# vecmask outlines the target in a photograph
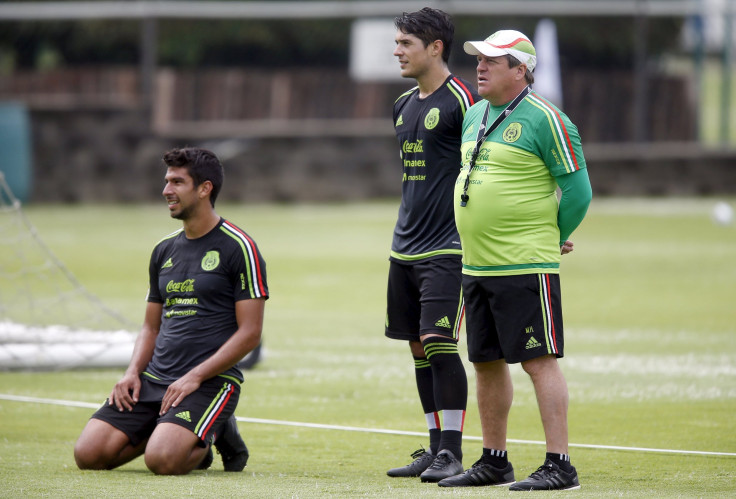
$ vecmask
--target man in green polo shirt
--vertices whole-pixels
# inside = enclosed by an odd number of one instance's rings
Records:
[[[469,109],[464,119],[461,152],[464,164],[455,186],[455,217],[463,252],[463,289],[466,302],[469,359],[474,365],[483,438],[483,456],[465,473],[439,481],[439,486],[508,485],[511,490],[543,490],[580,488],[577,473],[569,459],[567,418],[568,390],[556,358],[562,357],[564,344],[559,275],[561,255],[573,250],[568,238],[584,218],[592,195],[578,130],[566,115],[531,89],[537,54],[529,38],[515,30],[501,30],[483,41],[464,43],[465,52],[477,57],[478,92],[484,99]],[[545,434],[547,450],[544,464],[526,480],[514,483],[514,470],[506,455],[506,432],[513,391],[509,368],[510,363],[520,363],[533,382]],[[561,193],[559,201],[556,193],[559,186]]]

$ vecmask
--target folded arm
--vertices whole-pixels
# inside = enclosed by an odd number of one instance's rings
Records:
[[[577,228],[584,218],[592,198],[592,190],[588,176],[587,169],[582,169],[570,174],[555,177],[561,191],[557,220],[560,231],[560,246],[563,247],[573,231]]]
[[[214,354],[169,386],[162,401],[161,414],[165,413],[170,407],[175,407],[188,395],[198,389],[202,382],[215,376],[225,371],[239,362],[245,355],[258,346],[261,340],[265,303],[265,298],[242,300],[235,302],[235,310],[238,329]]]

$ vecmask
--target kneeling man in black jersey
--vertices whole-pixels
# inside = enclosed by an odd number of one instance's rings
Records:
[[[219,160],[210,150],[185,148],[168,151],[162,159],[167,168],[163,192],[171,217],[182,221],[184,227],[162,239],[153,249],[149,266],[149,289],[143,326],[136,342],[130,363],[122,379],[116,383],[106,402],[89,420],[74,448],[75,461],[80,469],[114,469],[143,454],[147,468],[156,474],[179,475],[210,467],[213,459],[211,444],[219,451],[226,471],[242,471],[248,459],[248,450],[239,433],[234,416],[244,376],[235,365],[260,343],[265,301],[268,297],[265,263],[254,241],[241,229],[216,214],[213,206],[223,184],[224,172]]]

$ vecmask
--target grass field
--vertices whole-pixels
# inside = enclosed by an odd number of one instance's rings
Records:
[[[587,219],[574,235],[575,253],[564,257],[562,275],[567,351],[561,364],[569,382],[571,455],[580,475],[582,490],[567,493],[582,497],[721,497],[736,496],[736,226],[716,226],[708,217],[715,200],[675,199],[595,199]],[[239,417],[423,433],[424,427],[407,346],[383,337],[387,256],[398,202],[393,201],[339,205],[221,205],[217,211],[245,229],[256,239],[267,260],[270,292],[264,332],[265,360],[246,375],[244,393],[236,413]],[[509,496],[507,488],[444,489],[412,479],[389,479],[384,470],[408,462],[410,452],[428,442],[420,436],[247,422],[239,423],[252,454],[243,474],[224,474],[217,455],[212,469],[182,477],[157,477],[148,472],[140,459],[112,472],[79,472],[73,463],[72,445],[93,410],[83,407],[14,401],[0,398],[0,497],[418,497],[466,497]],[[29,206],[25,211],[45,242],[89,290],[132,321],[140,323],[146,286],[146,267],[151,248],[159,238],[179,227],[160,206]],[[0,394],[99,404],[122,373],[122,369],[44,373],[0,372]],[[513,371],[516,390],[509,431],[509,456],[520,480],[543,462],[543,436],[531,384],[516,365]],[[467,364],[471,391],[465,429],[464,466],[468,467],[480,456],[479,428],[471,364]]]

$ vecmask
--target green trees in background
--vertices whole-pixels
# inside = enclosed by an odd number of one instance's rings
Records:
[[[175,67],[232,66],[282,67],[291,65],[302,66],[341,66],[347,64],[350,22],[345,20],[285,21],[215,20],[198,21],[162,19],[158,23],[158,59],[161,64]],[[60,66],[76,66],[93,64],[124,65],[138,63],[140,54],[141,22],[136,20],[101,20],[97,21],[29,22],[5,24],[0,32],[0,59],[5,60],[5,69],[41,69]]]
[[[158,63],[174,67],[208,67],[247,66],[268,68],[279,67],[342,67],[348,64],[351,19],[292,20],[214,20],[162,19],[158,21]],[[80,66],[93,64],[118,65],[138,64],[140,57],[141,22],[137,20],[94,20],[90,21],[58,21],[4,22],[0,31],[0,73],[7,73],[17,69],[42,69],[63,66]],[[556,19],[562,65],[581,68],[631,68],[637,39],[633,17],[569,17]],[[453,60],[455,64],[463,64],[462,40],[481,39],[498,29],[512,27],[533,36],[538,17],[495,17],[475,18],[455,16],[457,26]],[[681,19],[656,17],[648,20],[647,52],[652,56],[678,51]]]

